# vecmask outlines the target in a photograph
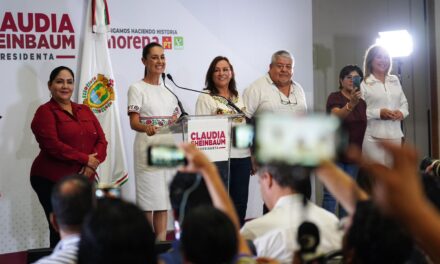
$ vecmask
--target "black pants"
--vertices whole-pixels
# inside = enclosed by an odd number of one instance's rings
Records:
[[[58,233],[52,226],[50,222],[50,218],[49,217],[52,212],[51,195],[52,190],[55,183],[49,180],[42,177],[36,176],[31,176],[31,185],[36,193],[41,204],[44,210],[46,218],[48,223],[50,235],[50,248],[54,248],[59,241],[60,237]]]

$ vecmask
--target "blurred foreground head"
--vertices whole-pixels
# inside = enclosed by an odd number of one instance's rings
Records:
[[[238,249],[237,232],[231,220],[222,211],[210,206],[200,206],[190,211],[183,221],[181,238],[183,255],[186,260],[192,263],[209,263],[213,264],[230,263],[237,253]]]
[[[410,258],[413,247],[413,243],[411,238],[400,226],[396,221],[381,214],[376,206],[370,201],[362,201],[357,204],[355,213],[353,217],[352,223],[345,238],[344,245],[344,255],[345,263],[360,263],[364,264],[383,263],[404,263]]]
[[[78,263],[97,264],[121,264],[125,263],[136,264],[157,263],[155,251],[155,237],[151,228],[144,214],[139,208],[132,204],[118,199],[103,198],[98,201],[97,208],[88,215],[84,223],[79,248]]]

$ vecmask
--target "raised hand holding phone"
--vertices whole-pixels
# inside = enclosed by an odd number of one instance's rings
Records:
[[[359,76],[353,76],[352,80],[353,84],[353,89],[351,90],[350,97],[350,104],[353,109],[358,103],[360,98],[361,98],[360,85],[362,78]]]
[[[154,145],[148,147],[147,152],[147,159],[148,165],[158,167],[177,167],[181,165],[186,165],[187,161],[185,157],[185,153],[175,145]]]

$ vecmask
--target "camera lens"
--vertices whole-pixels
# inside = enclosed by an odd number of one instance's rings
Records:
[[[436,177],[440,175],[440,160],[431,158],[432,157],[424,157],[420,164],[420,170],[424,172],[425,171],[427,167],[432,165],[432,168],[431,173]]]
[[[431,165],[432,161],[433,163],[433,159],[429,157],[424,157],[421,162],[420,165],[420,169],[421,171],[425,171],[428,166]]]

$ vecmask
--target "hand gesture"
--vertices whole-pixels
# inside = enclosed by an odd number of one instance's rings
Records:
[[[79,172],[79,174],[81,174],[87,177],[92,181],[93,181],[96,173],[93,169],[87,166],[84,166]]]
[[[380,110],[380,118],[383,120],[394,120],[395,116],[394,112],[388,109],[384,108],[383,108],[381,109]]]
[[[359,89],[353,88],[350,93],[350,104],[353,108],[358,104],[361,97],[361,91]]]
[[[100,163],[100,161],[96,158],[97,154],[98,153],[92,153],[94,154],[90,154],[88,160],[87,166],[91,167],[92,169],[96,170]]]
[[[156,126],[152,125],[147,125],[146,128],[146,132],[148,136],[152,136],[156,134],[158,128]]]
[[[399,120],[399,121],[404,119],[403,113],[399,110],[394,110],[393,112],[392,110],[394,117],[393,121],[394,120]]]
[[[199,172],[203,170],[212,166],[214,166],[212,162],[210,162],[206,155],[201,151],[197,149],[197,148],[194,144],[184,143],[180,145],[180,147],[185,153],[188,163],[186,166],[181,168],[180,171],[185,172],[191,173],[195,172]]]
[[[394,161],[392,167],[389,168],[381,164],[375,163],[359,156],[356,158],[360,165],[366,169],[375,178],[375,184],[373,187],[373,197],[375,201],[384,213],[395,216],[403,217],[413,213],[412,206],[416,205],[420,202],[424,200],[424,195],[418,172],[418,164],[417,153],[415,149],[407,145],[400,146],[386,142],[381,142],[380,145],[392,156]]]

